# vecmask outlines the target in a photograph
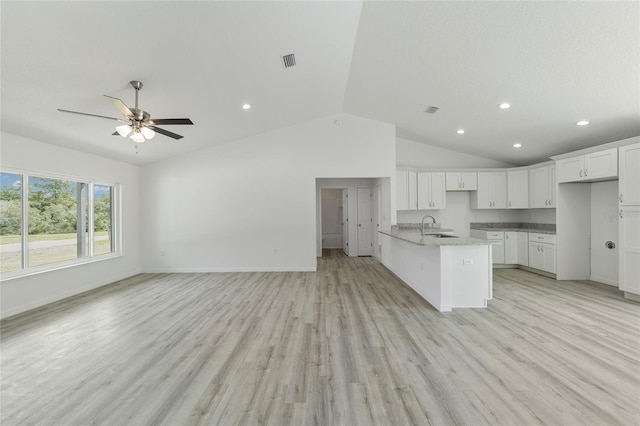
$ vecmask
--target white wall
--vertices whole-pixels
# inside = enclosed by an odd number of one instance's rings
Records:
[[[135,166],[25,138],[3,132],[1,148],[0,167],[5,168],[20,169],[26,172],[59,174],[75,177],[122,184],[122,238],[123,256],[7,280],[0,283],[0,317],[6,317],[134,275],[140,272],[139,241],[139,169]]]
[[[395,177],[395,126],[343,114],[339,114],[246,138],[144,166],[141,170],[142,194],[142,262],[144,271],[187,271],[316,270],[317,197],[316,178]],[[335,120],[341,120],[342,126],[335,126]]]
[[[591,183],[591,280],[611,285],[618,285],[619,266],[618,261],[618,251],[620,241],[618,235],[618,181],[611,181],[607,182]],[[615,249],[607,249],[604,244],[608,241],[612,241],[616,245]]]
[[[423,170],[444,169],[448,168],[455,169],[478,168],[491,168],[512,167],[513,165],[488,158],[462,153],[400,138],[396,138],[396,161],[398,167],[404,167],[413,168],[418,171]]]

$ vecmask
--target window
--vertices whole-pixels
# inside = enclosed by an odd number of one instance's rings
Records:
[[[0,272],[4,273],[21,269],[22,221],[22,176],[18,174],[6,173],[0,173]]]
[[[94,193],[93,197],[94,203],[94,254],[100,254],[109,253],[114,251],[114,241],[112,237],[112,233],[113,219],[112,215],[113,209],[113,187],[105,185],[96,185],[94,187]]]
[[[116,185],[16,173],[0,172],[0,260],[3,274],[13,271],[13,275],[19,275],[23,272],[47,270],[57,266],[86,262],[96,257],[117,253],[116,241],[114,237]]]

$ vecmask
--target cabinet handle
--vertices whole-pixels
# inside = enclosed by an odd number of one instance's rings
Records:
[[[580,169],[579,173],[579,177],[582,177],[582,169]]]
[[[620,210],[619,215],[620,218],[623,218],[623,212],[624,211]]]
[[[509,201],[509,207],[511,207],[511,201]]]
[[[462,186],[463,189],[465,186],[463,181]]]
[[[623,194],[621,193],[619,197],[619,201],[622,202],[623,202]]]
[[[585,169],[585,177],[588,176],[588,169]]]

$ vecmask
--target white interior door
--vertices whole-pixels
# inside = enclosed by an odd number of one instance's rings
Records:
[[[349,237],[348,214],[348,189],[344,188],[346,189],[342,189],[342,207],[343,205],[342,214],[342,219],[343,241],[343,250],[345,255],[349,256]]]
[[[372,188],[368,187],[357,188],[357,217],[358,221],[357,228],[358,250],[358,256],[373,256],[373,234],[374,230],[373,215],[373,201]]]

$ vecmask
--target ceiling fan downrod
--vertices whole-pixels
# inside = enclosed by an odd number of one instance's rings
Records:
[[[138,110],[138,98],[139,92],[143,86],[143,83],[139,81],[133,80],[134,81],[130,81],[130,85],[135,89],[135,109]]]

